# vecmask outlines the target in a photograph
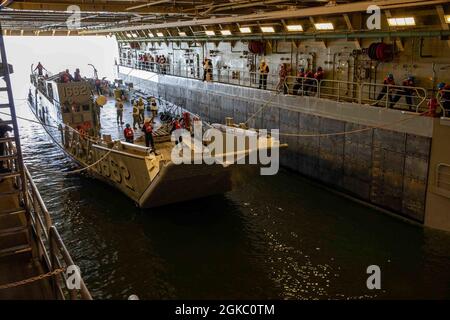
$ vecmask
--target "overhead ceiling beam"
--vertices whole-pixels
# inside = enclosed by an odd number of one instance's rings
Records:
[[[348,14],[344,14],[343,16],[345,21],[347,25],[347,27],[349,31],[353,32],[354,30],[350,17]],[[359,40],[360,39],[356,39],[355,38],[354,43],[357,49],[361,49],[361,44]]]
[[[450,27],[446,20],[445,13],[444,9],[442,5],[438,5],[437,7],[436,5],[436,10],[440,20],[441,24],[443,30],[450,30]],[[448,40],[447,43],[450,48],[450,40]]]
[[[160,1],[156,1],[143,4],[126,8],[127,11],[130,11],[146,7],[157,5],[159,4],[171,2],[171,0],[158,0]]]
[[[86,12],[126,12],[130,8],[129,4],[115,4],[95,3],[83,2],[78,0],[71,3],[51,2],[34,2],[26,1],[20,2],[14,1],[9,7],[9,8],[21,10],[38,10],[61,11],[66,11],[69,5],[75,5],[79,7],[81,11]],[[168,6],[153,6],[151,7],[144,8],[138,11],[133,11],[133,13],[143,14],[154,13],[158,14],[171,13],[179,13],[182,11],[174,7]]]
[[[136,27],[131,27],[115,28],[103,30],[97,30],[94,32],[108,32],[131,31],[139,29],[148,29],[171,28],[191,26],[199,26],[230,23],[245,22],[260,20],[275,20],[295,18],[301,18],[317,16],[334,15],[341,15],[345,13],[365,12],[370,5],[377,5],[382,9],[386,10],[395,7],[400,7],[405,8],[448,3],[448,0],[379,0],[377,1],[365,1],[332,6],[326,6],[306,8],[291,10],[283,10],[236,16],[231,16],[219,18],[214,18],[198,19],[183,21],[171,22],[160,24],[149,24]],[[92,31],[83,31],[81,33],[89,33]]]
[[[285,33],[281,34],[261,35],[244,35],[228,36],[224,37],[220,36],[203,36],[171,37],[150,38],[138,39],[127,39],[122,42],[147,42],[176,41],[180,42],[197,41],[204,41],[208,42],[219,41],[232,41],[265,40],[280,40],[284,41],[303,40],[315,40],[352,39],[352,40],[360,38],[368,39],[379,38],[392,38],[396,37],[409,38],[424,38],[450,36],[450,30],[436,30],[432,31],[377,31],[347,32],[329,32],[317,34],[316,33],[302,34],[291,34]]]

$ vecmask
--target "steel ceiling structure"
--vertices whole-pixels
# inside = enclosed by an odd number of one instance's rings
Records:
[[[332,33],[345,35],[352,38],[353,33],[366,33],[370,31],[366,29],[367,8],[372,5],[380,6],[383,14],[383,29],[378,32],[399,32],[399,27],[393,28],[387,25],[386,18],[393,16],[413,15],[419,23],[405,31],[417,30],[421,32],[432,31],[444,37],[449,29],[445,14],[450,14],[449,0],[382,0],[372,1],[350,0],[131,0],[46,0],[42,1],[26,0],[1,0],[0,18],[5,35],[116,35],[120,41],[151,41],[210,40],[217,41],[228,39],[235,40],[261,36],[267,38],[285,36],[290,38],[321,37]],[[331,21],[334,25],[335,29],[324,33],[315,29],[315,22]],[[287,24],[301,24],[304,30],[296,35],[286,30]],[[260,27],[267,25],[273,26],[276,34],[261,34]],[[246,35],[239,32],[239,26],[247,26],[252,28],[252,34]],[[225,29],[231,31],[231,37],[222,36],[220,31]],[[204,30],[211,30],[215,32],[214,37],[208,38]],[[79,19],[79,25],[67,24],[75,18]],[[72,11],[78,7],[80,12]]]

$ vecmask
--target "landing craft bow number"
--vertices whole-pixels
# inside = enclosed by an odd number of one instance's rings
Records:
[[[130,182],[131,178],[131,175],[127,167],[120,160],[117,162],[113,159],[108,157],[108,158],[102,160],[96,167],[97,171],[104,176],[111,179],[117,183],[120,184],[124,183],[127,188],[135,192],[135,189]],[[98,160],[94,160],[95,156],[93,158],[94,162]]]
[[[125,164],[119,160],[117,162],[113,159],[111,157],[107,157],[94,166],[94,169],[100,174],[106,177],[111,179],[115,182],[119,184],[124,184],[129,190],[135,191],[134,187],[131,183],[131,174]],[[69,147],[73,155],[78,158],[83,158],[90,165],[94,163],[100,159],[104,154],[100,155],[89,146],[87,151],[79,141],[78,143],[72,138]]]
[[[88,91],[86,86],[81,86],[83,87],[65,87],[63,88],[64,92],[64,96],[67,97],[88,95]]]

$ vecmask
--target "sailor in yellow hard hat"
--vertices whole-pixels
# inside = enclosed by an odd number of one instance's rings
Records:
[[[152,117],[154,118],[156,117],[158,112],[158,108],[157,103],[155,97],[152,97],[150,101],[150,109],[152,113]]]
[[[137,102],[135,101],[133,105],[132,113],[133,117],[133,128],[136,129],[136,123],[140,129],[141,128],[139,114],[139,110]]]
[[[116,101],[115,105],[117,114],[117,124],[123,125],[124,124],[123,119],[123,112],[124,106],[122,102],[121,98],[117,98]]]
[[[142,122],[143,124],[145,116],[144,115],[145,109],[145,105],[143,100],[140,96],[137,103],[139,111],[139,116],[140,122]]]

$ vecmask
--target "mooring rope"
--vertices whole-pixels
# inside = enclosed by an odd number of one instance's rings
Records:
[[[85,167],[75,170],[66,172],[64,171],[56,171],[43,169],[39,168],[39,169],[36,168],[38,171],[53,174],[60,174],[67,175],[79,173],[87,170],[91,168],[99,163],[105,159],[110,153],[114,151],[115,150],[111,148],[108,152],[103,155],[100,159],[91,164],[90,165],[78,159],[76,160],[82,163]],[[43,123],[36,120],[25,118],[20,116],[16,116],[16,118],[26,121],[30,122],[35,123],[49,127],[59,129],[59,127]],[[59,143],[53,139],[53,140],[60,148],[64,150],[65,148]],[[69,126],[63,124],[67,127],[73,130],[79,135],[78,131],[75,130]],[[88,140],[92,142],[98,143],[98,140],[92,140],[87,138],[86,140]],[[9,115],[9,114],[0,111],[0,115],[1,114]],[[33,168],[33,166],[30,167]]]
[[[38,168],[36,168],[36,171],[47,173],[56,174],[68,175],[75,174],[85,171],[95,166],[109,156],[110,153],[114,151],[115,150],[111,149],[106,153],[99,159],[93,163],[89,165],[82,161],[77,159],[77,161],[81,162],[85,167],[76,170],[68,171],[57,171],[49,170]],[[33,166],[30,167],[33,168]]]

